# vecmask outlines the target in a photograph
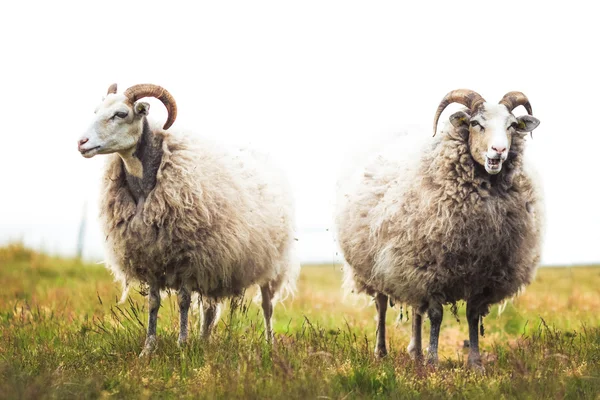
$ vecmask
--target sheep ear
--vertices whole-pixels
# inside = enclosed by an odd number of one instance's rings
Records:
[[[518,133],[525,134],[532,131],[539,126],[540,122],[537,118],[529,115],[524,115],[517,118],[517,127],[516,129]]]
[[[136,102],[134,106],[134,111],[136,115],[140,116],[144,116],[148,115],[150,106],[150,104],[146,102]]]
[[[457,128],[461,126],[468,125],[469,121],[470,121],[470,117],[466,112],[462,111],[458,111],[456,112],[450,116],[450,121],[453,126]]]

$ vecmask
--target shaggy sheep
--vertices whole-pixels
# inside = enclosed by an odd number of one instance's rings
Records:
[[[497,104],[488,103],[478,94],[469,90],[455,90],[446,95],[439,106],[435,116],[434,135],[440,115],[450,103],[457,102],[468,107],[451,115],[440,136],[424,147],[418,149],[411,135],[398,138],[397,147],[387,148],[388,156],[379,154],[357,171],[353,178],[340,185],[336,222],[338,239],[346,261],[345,267],[346,283],[355,289],[373,296],[378,312],[377,335],[375,353],[380,356],[387,354],[385,343],[385,317],[388,300],[407,303],[413,307],[412,337],[408,350],[417,360],[421,358],[421,315],[427,311],[431,326],[428,362],[436,365],[439,332],[444,304],[454,304],[461,299],[466,301],[470,344],[469,365],[477,369],[482,369],[478,343],[478,324],[491,305],[515,294],[522,287],[530,283],[540,258],[543,215],[541,192],[531,171],[524,162],[525,136],[540,124],[533,116],[529,100],[521,92],[510,92]],[[530,115],[515,117],[511,110],[522,104]]]
[[[110,87],[107,95],[95,112],[95,119],[79,142],[79,151],[87,159],[97,154],[109,154],[102,185],[100,218],[105,235],[108,264],[117,279],[123,283],[125,296],[132,281],[147,284],[149,289],[149,317],[146,341],[141,355],[150,354],[155,347],[157,316],[161,301],[160,290],[177,289],[180,314],[180,330],[178,344],[184,344],[187,338],[188,313],[192,292],[197,292],[203,300],[204,319],[201,329],[202,337],[208,337],[218,317],[220,300],[241,295],[245,289],[255,284],[260,286],[267,342],[272,340],[271,318],[275,296],[294,289],[299,267],[293,256],[293,206],[285,180],[264,156],[248,150],[225,151],[215,144],[205,140],[196,140],[168,129],[176,118],[176,105],[172,96],[163,88],[151,84],[135,85],[119,95],[115,84]],[[168,118],[162,129],[151,125],[147,119],[149,104],[138,100],[145,97],[159,98],[168,110]]]

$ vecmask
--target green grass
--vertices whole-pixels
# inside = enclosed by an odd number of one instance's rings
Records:
[[[296,297],[276,306],[275,314],[276,344],[272,349],[264,343],[261,309],[249,300],[237,307],[226,308],[211,341],[207,344],[198,339],[197,314],[192,315],[191,340],[185,349],[177,348],[178,317],[175,296],[165,298],[159,314],[158,349],[150,359],[139,359],[147,316],[144,298],[136,292],[124,306],[115,304],[121,292],[103,266],[83,264],[75,260],[55,258],[34,252],[16,244],[0,249],[0,398],[266,398],[346,398],[532,398],[600,398],[600,267],[540,269],[536,280],[523,295],[508,304],[501,315],[495,306],[485,321],[486,335],[482,340],[485,376],[466,370],[463,342],[468,336],[463,307],[459,308],[460,323],[446,310],[440,341],[441,364],[437,369],[415,365],[405,352],[410,333],[410,322],[396,323],[398,305],[388,313],[388,357],[380,361],[373,356],[375,319],[373,306],[363,298],[344,295],[340,288],[341,276],[338,265],[308,266],[303,268]]]

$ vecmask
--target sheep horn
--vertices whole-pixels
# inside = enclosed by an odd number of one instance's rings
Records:
[[[532,115],[532,108],[530,103],[527,97],[521,92],[515,91],[510,92],[506,93],[499,103],[506,106],[510,112],[517,107],[521,105],[525,107],[529,115]]]
[[[113,83],[113,84],[109,86],[107,93],[107,95],[110,94],[116,94],[117,92],[117,83]]]
[[[459,103],[469,108],[469,110],[473,111],[479,107],[485,102],[482,96],[475,92],[471,90],[467,89],[458,89],[450,92],[443,98],[438,107],[435,115],[434,122],[434,137],[437,130],[437,125],[441,114],[448,105],[452,103]]]
[[[138,84],[127,89],[124,94],[132,104],[136,101],[144,97],[155,97],[161,101],[167,109],[168,113],[168,117],[163,127],[166,131],[174,122],[177,115],[177,108],[176,103],[172,95],[165,89],[157,85],[149,84]]]

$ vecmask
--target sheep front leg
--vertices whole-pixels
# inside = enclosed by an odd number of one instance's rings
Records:
[[[144,347],[141,353],[140,352],[140,357],[144,357],[149,355],[155,350],[156,346],[157,317],[161,302],[160,295],[160,291],[158,285],[151,285],[150,287],[148,299],[149,305],[149,312],[148,321],[147,334]]]
[[[217,302],[199,299],[200,307],[202,311],[202,320],[201,324],[200,335],[202,339],[208,339],[215,325],[218,320],[221,310],[220,303]]]
[[[436,304],[429,307],[428,311],[428,315],[430,322],[430,341],[427,360],[428,364],[433,365],[438,365],[438,346],[440,330],[441,325],[443,318],[443,308],[441,304]]]
[[[188,335],[188,317],[191,301],[191,295],[190,291],[186,288],[182,286],[177,293],[180,315],[180,331],[178,341],[178,346],[181,347],[186,343]]]
[[[260,287],[262,300],[262,305],[265,323],[265,336],[267,343],[271,344],[273,340],[272,322],[273,306],[272,299],[273,301],[274,293],[269,283],[265,285]]]
[[[378,357],[383,357],[387,355],[387,351],[385,342],[386,332],[386,315],[388,300],[388,296],[381,293],[377,293],[375,297],[375,303],[377,311],[377,325],[376,336],[375,355]]]
[[[476,307],[472,301],[467,301],[467,307],[466,311],[469,330],[469,345],[468,366],[477,371],[482,372],[484,371],[482,364],[479,348],[479,343],[478,339],[479,320],[481,315],[479,307]]]
[[[407,349],[411,357],[417,361],[421,361],[423,357],[422,350],[422,317],[420,313],[413,306],[412,312],[412,316],[413,320],[412,325],[412,337]]]

